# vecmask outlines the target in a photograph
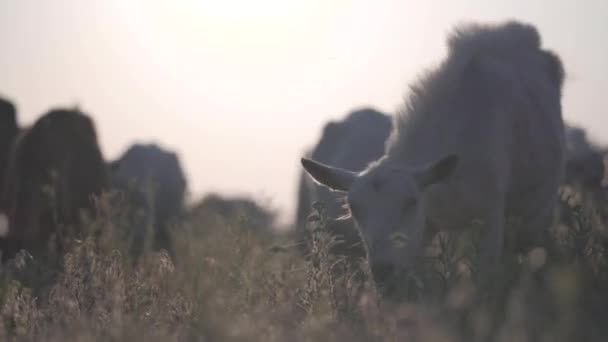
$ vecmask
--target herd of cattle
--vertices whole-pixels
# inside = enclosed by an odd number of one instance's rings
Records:
[[[584,130],[564,124],[561,107],[562,86],[565,75],[561,60],[556,54],[541,48],[541,38],[534,26],[512,21],[494,25],[467,24],[457,27],[448,38],[448,54],[445,60],[411,86],[411,92],[403,109],[392,118],[372,108],[363,108],[352,112],[343,121],[327,123],[318,142],[302,159],[295,227],[298,234],[303,233],[313,202],[322,201],[326,207],[330,231],[343,237],[344,243],[335,248],[338,253],[368,257],[374,277],[378,283],[387,283],[416,263],[429,239],[439,231],[464,231],[474,225],[482,227],[481,253],[482,267],[493,269],[504,248],[506,220],[512,216],[520,218],[530,245],[517,247],[531,247],[554,222],[559,210],[558,191],[566,186],[580,190],[602,204],[604,200],[604,151],[588,141]],[[155,248],[174,254],[169,227],[182,211],[187,184],[176,154],[154,145],[133,145],[116,161],[105,161],[98,145],[95,126],[90,117],[76,109],[53,109],[42,116],[30,127],[18,128],[15,105],[0,98],[0,247],[3,263],[23,248],[35,256],[44,257],[50,252],[63,253],[69,241],[81,234],[82,221],[96,213],[95,198],[107,189],[120,189],[134,208],[129,217],[132,238],[131,251],[135,258],[142,254],[144,235],[152,233]],[[233,212],[219,198],[209,197],[204,206],[230,216]],[[273,224],[260,213],[259,225]]]
[[[14,257],[19,250],[26,249],[34,256],[44,258],[51,252],[61,255],[66,249],[66,243],[79,236],[85,219],[96,213],[95,198],[108,189],[120,189],[128,198],[128,202],[134,209],[129,219],[132,227],[132,252],[136,258],[142,251],[143,236],[151,229],[156,248],[164,248],[172,252],[169,230],[170,221],[181,213],[186,185],[186,181],[177,156],[154,145],[133,145],[117,161],[105,162],[101,153],[94,124],[90,117],[76,109],[53,109],[42,116],[30,127],[18,128],[15,105],[6,100],[0,100],[0,175],[2,179],[0,190],[0,248],[3,262]]]

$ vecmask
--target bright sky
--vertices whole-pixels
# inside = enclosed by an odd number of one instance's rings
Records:
[[[94,117],[106,159],[116,158],[134,141],[156,141],[179,152],[195,197],[211,191],[250,194],[268,200],[290,220],[295,203],[299,158],[304,149],[315,142],[325,121],[340,118],[357,106],[370,105],[392,113],[399,105],[409,83],[419,72],[444,56],[445,33],[457,22],[465,20],[498,20],[514,18],[531,22],[540,30],[545,45],[560,54],[569,73],[563,101],[566,119],[584,125],[599,142],[608,143],[608,117],[604,114],[608,105],[608,19],[608,1],[513,0],[509,1],[305,0],[1,0],[0,7],[0,93],[17,103],[21,125],[30,124],[49,107],[77,104]]]

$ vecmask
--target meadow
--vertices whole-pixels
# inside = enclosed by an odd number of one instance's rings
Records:
[[[235,211],[226,216],[212,209],[191,208],[173,228],[176,255],[174,261],[164,252],[147,252],[137,265],[128,257],[127,207],[117,194],[106,194],[97,200],[97,215],[86,224],[87,235],[75,242],[59,267],[45,264],[45,260],[35,260],[24,251],[1,270],[0,341],[422,341],[606,341],[608,337],[608,261],[608,235],[602,221],[602,210],[592,203],[578,204],[566,203],[573,222],[568,226],[556,226],[548,250],[537,249],[527,254],[507,253],[492,285],[483,285],[475,268],[476,237],[473,233],[459,238],[443,236],[437,238],[430,257],[402,283],[400,298],[383,298],[371,280],[366,260],[333,255],[330,249],[341,241],[327,232],[328,219],[321,203],[314,204],[315,212],[308,218],[307,239],[299,242],[291,232],[277,233],[270,227],[260,227],[246,211]],[[302,256],[300,243],[309,243],[310,255]]]

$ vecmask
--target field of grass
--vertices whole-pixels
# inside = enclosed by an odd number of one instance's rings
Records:
[[[91,232],[101,232],[97,239],[87,238],[76,242],[64,259],[62,269],[55,269],[23,252],[0,272],[0,340],[7,341],[430,341],[608,341],[608,239],[595,211],[587,206],[572,208],[574,223],[566,229],[556,229],[551,242],[552,253],[537,249],[527,255],[507,254],[492,286],[481,286],[475,268],[475,239],[472,234],[456,240],[438,239],[433,257],[404,280],[400,302],[382,298],[369,277],[366,261],[335,256],[330,253],[332,245],[340,242],[328,234],[322,208],[310,217],[307,242],[312,254],[304,258],[293,236],[273,234],[268,230],[251,228],[247,215],[219,216],[212,211],[195,210],[174,227],[176,256],[173,262],[165,252],[148,252],[137,266],[129,257],[125,211],[120,203],[103,198],[99,201],[98,218],[86,224]]]

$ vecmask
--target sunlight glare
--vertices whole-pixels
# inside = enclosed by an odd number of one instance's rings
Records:
[[[191,0],[202,16],[217,20],[233,22],[285,19],[297,15],[298,10],[305,2],[301,0],[201,0]]]

